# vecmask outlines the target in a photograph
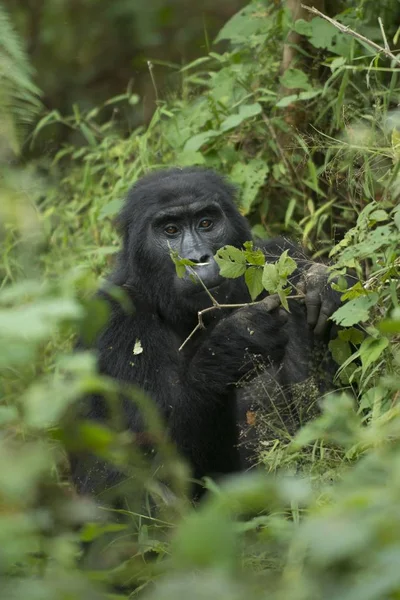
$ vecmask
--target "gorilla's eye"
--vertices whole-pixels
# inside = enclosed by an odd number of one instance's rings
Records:
[[[167,235],[175,235],[177,234],[179,230],[178,229],[175,225],[167,225],[164,230]]]
[[[199,228],[204,229],[209,229],[213,224],[212,220],[210,219],[202,219],[199,223]]]

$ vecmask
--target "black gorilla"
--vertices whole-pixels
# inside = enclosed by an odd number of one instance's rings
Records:
[[[235,472],[243,467],[243,454],[238,447],[238,414],[242,420],[253,401],[248,392],[240,394],[235,384],[243,378],[250,380],[255,368],[251,356],[257,356],[264,366],[263,382],[271,391],[276,380],[283,386],[306,380],[310,375],[311,352],[314,346],[314,328],[323,333],[328,317],[337,307],[337,297],[320,277],[310,278],[306,299],[306,308],[297,301],[292,301],[290,315],[279,309],[268,311],[263,303],[233,310],[227,309],[211,311],[205,320],[205,329],[199,330],[180,351],[180,346],[198,323],[197,312],[212,304],[205,290],[188,275],[181,279],[177,277],[169,250],[176,250],[180,256],[196,263],[195,271],[220,304],[251,302],[243,279],[222,279],[213,256],[219,248],[228,244],[241,248],[251,237],[250,226],[234,205],[235,190],[222,177],[210,170],[195,167],[165,169],[142,178],[131,189],[118,219],[124,241],[115,270],[110,279],[113,285],[125,287],[136,309],[133,313],[125,312],[121,305],[110,298],[111,316],[97,343],[100,372],[121,381],[137,384],[154,399],[168,425],[169,432],[179,451],[190,463],[195,478]],[[91,492],[113,484],[113,470],[98,462],[88,467],[83,458],[75,457],[72,462],[73,477],[80,491]],[[307,264],[294,245],[281,238],[258,243],[270,261],[274,261],[288,248],[305,270]],[[136,433],[142,429],[140,414],[132,403],[125,407],[126,426]],[[105,403],[97,397],[90,400],[89,418],[106,418]],[[144,351],[134,357],[133,349],[138,339]]]

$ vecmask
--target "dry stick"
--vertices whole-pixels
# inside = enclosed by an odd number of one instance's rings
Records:
[[[324,14],[315,8],[307,6],[302,4],[301,6],[306,10],[324,19],[330,23],[336,28],[343,33],[347,34],[363,42],[373,48],[380,53],[382,53],[389,58],[393,60],[400,65],[400,56],[396,56],[389,48],[383,47],[370,40],[361,34],[353,30],[347,26],[342,25],[340,22]],[[387,43],[385,34],[384,37],[385,47]],[[383,27],[382,25],[381,31]]]

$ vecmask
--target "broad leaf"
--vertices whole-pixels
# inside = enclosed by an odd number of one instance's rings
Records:
[[[246,270],[246,260],[243,252],[237,248],[230,246],[225,246],[216,253],[214,257],[220,269],[220,273],[223,277],[230,278],[237,278],[244,274]]]
[[[367,321],[369,317],[369,310],[378,302],[379,298],[378,293],[372,293],[367,296],[361,296],[348,302],[342,306],[330,317],[338,324],[346,327],[354,325],[363,321]]]
[[[253,159],[246,164],[236,163],[231,173],[231,178],[233,182],[239,185],[241,189],[240,210],[242,214],[247,215],[251,210],[257,199],[258,193],[261,187],[264,183],[269,170],[268,165],[261,159]]]
[[[261,268],[255,267],[248,267],[245,273],[245,282],[249,291],[252,301],[256,300],[256,298],[260,295],[264,288],[262,281],[263,271]]]
[[[277,266],[278,272],[281,278],[285,278],[285,279],[295,271],[297,267],[295,260],[288,255],[288,250],[285,250],[280,257],[276,264]]]
[[[203,145],[219,135],[219,132],[213,130],[210,130],[197,134],[186,141],[184,148],[184,151],[198,151]]]
[[[389,340],[385,336],[377,339],[373,338],[368,338],[363,341],[360,347],[359,351],[362,364],[363,374],[366,370],[372,363],[376,362],[381,355],[383,351],[387,348],[389,344]]]
[[[295,68],[290,68],[285,71],[283,75],[280,79],[281,84],[287,88],[292,89],[301,89],[308,90],[312,87],[309,81],[307,74],[300,70]]]
[[[280,278],[276,264],[266,263],[263,270],[262,279],[262,283],[265,289],[271,294],[277,293],[280,287]]]
[[[244,121],[258,114],[262,111],[262,106],[258,103],[252,103],[254,104],[244,105],[240,106],[238,114],[229,116],[222,122],[220,127],[221,131],[226,131],[234,128],[240,125]]]

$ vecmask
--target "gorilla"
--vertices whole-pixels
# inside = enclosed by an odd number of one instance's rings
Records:
[[[99,372],[124,383],[136,384],[152,398],[166,422],[169,434],[181,455],[188,461],[195,479],[230,474],[249,465],[249,450],[239,444],[239,434],[246,429],[246,419],[255,397],[260,395],[253,381],[261,381],[265,400],[294,385],[308,381],[312,374],[314,349],[322,346],[325,352],[329,325],[328,319],[339,304],[339,296],[327,283],[326,267],[323,276],[307,276],[310,264],[296,245],[282,238],[253,242],[257,248],[261,248],[269,261],[275,261],[287,248],[299,267],[290,280],[295,284],[306,284],[304,304],[292,299],[289,313],[278,307],[270,311],[264,302],[256,302],[243,307],[215,309],[204,314],[204,325],[180,348],[198,323],[198,311],[212,305],[206,287],[219,304],[248,304],[251,299],[243,278],[223,279],[213,255],[223,246],[230,245],[240,248],[252,238],[250,227],[235,205],[235,188],[214,171],[198,167],[164,169],[143,177],[130,190],[118,219],[122,242],[115,269],[109,278],[111,286],[123,287],[131,299],[135,310],[127,311],[106,289],[100,292],[110,305],[110,319],[96,341]],[[72,475],[79,492],[93,493],[113,484],[117,476],[111,467],[97,459],[89,463],[79,454],[71,460]],[[134,404],[121,402],[125,427],[136,434],[144,434],[140,411]],[[194,263],[193,270],[205,286],[200,285],[189,273],[179,279],[170,256],[171,250]],[[85,400],[88,419],[106,420],[108,416],[105,400],[97,395]],[[140,343],[140,353],[133,353],[136,343]],[[329,376],[324,368],[324,380]],[[257,300],[268,295],[265,291]]]

